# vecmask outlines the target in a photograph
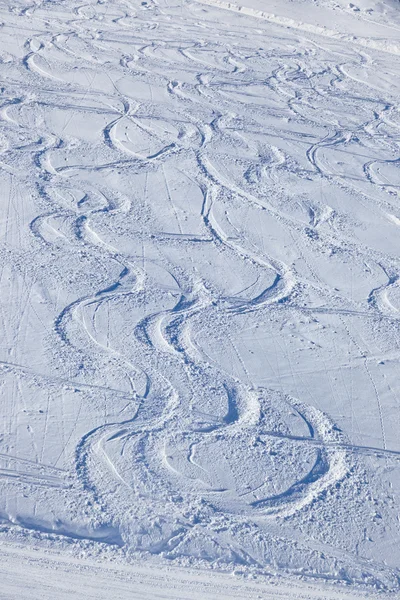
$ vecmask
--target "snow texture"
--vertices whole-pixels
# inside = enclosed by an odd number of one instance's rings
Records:
[[[400,347],[400,7],[396,1],[249,0],[237,4],[221,0],[66,0],[0,1],[0,384],[0,540],[5,558],[2,574],[7,598],[24,597],[12,587],[14,569],[34,581],[41,561],[28,558],[35,547],[61,553],[62,568],[75,586],[71,555],[113,557],[125,565],[142,557],[158,574],[170,565],[226,571],[287,581],[303,579],[346,586],[361,598],[400,593],[400,394],[399,371]],[[184,570],[164,598],[186,598]],[[219,597],[236,598],[226,582],[214,580]],[[87,586],[102,585],[95,567],[88,567]],[[278,592],[253,592],[248,586],[246,597],[279,598]]]

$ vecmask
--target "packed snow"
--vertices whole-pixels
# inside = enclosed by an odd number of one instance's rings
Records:
[[[30,580],[40,598],[78,597],[86,584],[86,597],[110,598],[106,580],[117,598],[366,598],[400,593],[400,149],[400,6],[397,0],[237,0],[88,0],[1,0],[0,5],[0,372],[0,598],[22,598]],[[158,596],[150,590],[156,576],[160,579]],[[58,590],[60,571],[68,585]]]

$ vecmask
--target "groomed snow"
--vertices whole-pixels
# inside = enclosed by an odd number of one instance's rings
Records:
[[[37,1],[1,0],[0,5],[0,511],[0,598],[65,598],[70,596],[132,598],[366,598],[400,593],[400,405],[399,363],[400,355],[400,15],[399,2],[312,0],[159,0]],[[151,591],[152,578],[158,578],[158,596]],[[59,572],[67,583],[61,589]]]
[[[0,568],[0,600],[69,600],[73,598],[89,600],[108,600],[114,598],[121,600],[220,600],[307,600],[380,600],[381,594],[348,590],[320,589],[313,583],[280,581],[273,580],[264,582],[251,578],[246,580],[238,571],[233,575],[215,572],[211,570],[183,569],[157,564],[150,565],[135,563],[128,565],[112,563],[106,560],[96,561],[68,556],[64,551],[57,553],[44,553],[18,545],[0,544],[1,557]]]

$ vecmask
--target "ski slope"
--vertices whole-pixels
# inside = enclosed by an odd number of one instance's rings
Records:
[[[0,1],[0,370],[0,538],[6,599],[20,596],[28,581],[43,581],[40,568],[53,572],[47,597],[56,598],[59,567],[77,595],[84,586],[109,594],[100,565],[113,560],[137,576],[137,560],[147,563],[140,597],[149,597],[151,576],[179,567],[173,588],[158,591],[166,598],[206,596],[209,576],[215,583],[210,597],[279,597],[269,582],[285,582],[281,592],[300,599],[315,592],[289,587],[301,579],[322,586],[321,598],[335,598],[334,584],[343,598],[369,598],[376,592],[391,598],[400,593],[400,386],[398,377],[400,353],[400,8],[397,1],[249,0],[97,0],[82,4],[73,0]],[[96,562],[77,585],[71,560]],[[227,574],[238,573],[241,589],[229,591]],[[117,597],[132,597],[132,587],[122,586]],[[262,591],[252,589],[247,577],[259,578]],[[113,572],[114,592],[121,575]],[[15,587],[16,571],[25,578]]]
[[[214,600],[218,598],[225,600],[241,600],[245,597],[251,600],[285,600],[293,598],[297,600],[367,600],[378,600],[382,595],[365,591],[362,595],[353,590],[325,589],[321,592],[318,587],[308,582],[270,581],[267,585],[256,578],[244,579],[238,573],[234,576],[219,572],[175,568],[170,566],[165,567],[136,564],[127,565],[72,558],[64,553],[52,554],[30,551],[19,545],[12,547],[1,543],[1,556],[0,571],[1,583],[0,596],[1,600],[30,600],[35,597],[44,600],[64,600],[72,598],[91,600],[107,600],[111,597],[121,600]]]

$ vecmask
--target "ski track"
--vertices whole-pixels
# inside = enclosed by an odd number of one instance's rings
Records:
[[[126,553],[144,552],[172,559],[305,576],[399,592],[398,541],[399,448],[397,442],[400,389],[394,375],[399,356],[400,310],[398,237],[399,211],[398,85],[394,83],[400,46],[390,39],[353,36],[256,9],[215,0],[172,2],[91,1],[84,5],[37,0],[33,5],[0,3],[0,68],[3,73],[0,100],[0,173],[4,188],[0,280],[6,291],[0,314],[5,333],[0,359],[4,400],[0,432],[0,521],[8,528],[122,547]],[[8,291],[14,273],[16,292]]]

